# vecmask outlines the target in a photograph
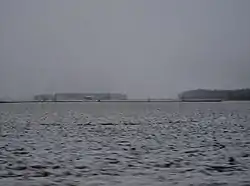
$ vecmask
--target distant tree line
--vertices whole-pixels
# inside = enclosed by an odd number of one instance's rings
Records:
[[[198,90],[193,90],[182,92],[183,93],[179,94],[179,98],[183,100],[186,99],[212,99],[231,100],[250,100],[250,89],[245,89],[227,90],[212,90],[200,89],[196,89]]]

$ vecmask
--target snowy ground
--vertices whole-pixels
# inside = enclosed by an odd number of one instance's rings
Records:
[[[239,103],[235,102],[224,102],[222,103],[45,103],[23,104],[0,104],[0,122],[1,126],[0,145],[0,185],[10,186],[61,185],[73,186],[78,185],[98,186],[103,185],[136,185],[151,185],[155,186],[162,185],[250,185],[250,102]]]

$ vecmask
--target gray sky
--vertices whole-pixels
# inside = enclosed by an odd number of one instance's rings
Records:
[[[198,88],[224,88],[228,89],[250,87],[250,4],[250,0],[0,0],[0,96],[23,97],[38,93],[61,92],[125,92],[131,97],[172,97],[182,90]]]

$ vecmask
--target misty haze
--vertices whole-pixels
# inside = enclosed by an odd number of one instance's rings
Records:
[[[51,185],[69,185],[74,186],[89,185],[154,185],[250,185],[250,130],[249,126],[250,118],[250,20],[250,0],[24,0],[0,0],[0,185],[12,186]]]
[[[154,97],[169,98],[176,97],[180,91],[199,88],[218,89],[250,88],[249,74],[250,64],[249,60],[250,56],[249,50],[250,44],[249,1],[242,0],[238,1],[230,0],[201,0],[176,0],[139,1],[125,0],[118,1],[112,0],[99,1],[81,0],[66,1],[68,0],[54,1],[44,0],[40,1],[22,0],[1,0],[0,5],[0,44],[1,59],[0,66],[0,97],[28,98],[35,94],[59,92],[118,92],[127,93],[130,98],[141,98]]]

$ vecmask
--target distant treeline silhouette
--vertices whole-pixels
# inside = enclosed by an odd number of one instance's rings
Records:
[[[193,90],[182,92],[184,93],[179,94],[179,98],[183,100],[194,99],[212,99],[231,100],[250,100],[250,89],[245,89],[227,90],[212,90],[200,89],[196,89],[198,90]]]

